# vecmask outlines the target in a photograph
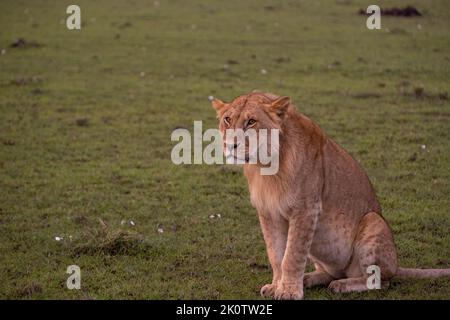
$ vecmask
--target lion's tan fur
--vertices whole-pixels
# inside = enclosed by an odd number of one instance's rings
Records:
[[[271,296],[281,299],[303,299],[303,287],[328,283],[332,290],[342,292],[367,290],[367,275],[366,270],[369,265],[380,266],[383,285],[387,285],[389,279],[397,273],[397,255],[391,231],[381,214],[381,208],[369,179],[363,169],[347,152],[331,139],[310,119],[297,111],[287,98],[265,93],[251,93],[238,97],[228,104],[218,100],[212,101],[220,121],[219,128],[223,131],[228,128],[245,128],[246,119],[252,118],[256,120],[255,129],[280,129],[280,167],[276,175],[261,176],[258,164],[244,164],[244,173],[248,181],[252,205],[257,209],[273,273],[273,282],[262,287],[261,292],[264,296]],[[304,274],[307,258],[315,264],[316,271]],[[444,275],[449,270],[428,270],[430,275]],[[228,126],[221,120],[228,116],[232,121]],[[401,274],[408,273],[402,269]]]

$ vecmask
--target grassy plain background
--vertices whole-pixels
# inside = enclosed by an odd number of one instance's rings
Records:
[[[419,18],[382,17],[382,30],[368,31],[364,17],[356,13],[374,1],[236,1],[132,0],[75,1],[82,8],[82,31],[70,31],[65,28],[66,8],[72,1],[2,1],[0,8],[0,72],[0,298],[123,299],[222,299],[259,298],[259,288],[272,279],[255,210],[250,205],[245,179],[237,169],[216,165],[176,166],[170,161],[171,131],[180,126],[192,130],[193,120],[204,120],[204,128],[216,126],[215,115],[206,98],[211,94],[227,101],[240,94],[257,89],[290,96],[300,110],[312,118],[367,169],[394,232],[402,267],[450,267],[450,62],[450,6],[448,1],[408,1],[425,14]],[[356,294],[330,294],[324,287],[306,290],[305,299],[450,299],[449,280],[394,280],[390,290]],[[82,269],[82,290],[66,290],[66,268],[75,263]],[[38,43],[40,47],[13,48],[9,45],[19,38]],[[405,5],[405,1],[377,1],[382,6]],[[208,218],[219,213],[221,218]]]

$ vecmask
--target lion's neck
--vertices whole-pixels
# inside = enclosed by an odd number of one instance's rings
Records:
[[[286,206],[288,207],[293,197],[294,187],[295,181],[303,174],[309,174],[303,171],[310,166],[311,162],[318,160],[317,156],[320,155],[323,144],[326,138],[322,130],[307,117],[297,112],[293,112],[288,115],[283,124],[282,133],[280,136],[279,161],[279,169],[277,173],[273,175],[261,175],[259,164],[248,164],[244,165],[244,173],[248,181],[249,189],[253,205],[261,210],[278,211],[283,212]]]

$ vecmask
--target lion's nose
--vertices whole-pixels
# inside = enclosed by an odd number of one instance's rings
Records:
[[[230,143],[232,144],[227,144],[225,145],[226,149],[230,150],[228,151],[233,151],[233,150],[238,148],[239,144],[240,143]]]

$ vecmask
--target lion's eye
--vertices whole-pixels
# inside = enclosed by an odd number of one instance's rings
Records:
[[[231,118],[229,117],[225,117],[224,120],[227,125],[229,125],[231,121]]]
[[[251,126],[255,124],[256,122],[257,121],[253,119],[249,119],[247,123],[248,126]]]

